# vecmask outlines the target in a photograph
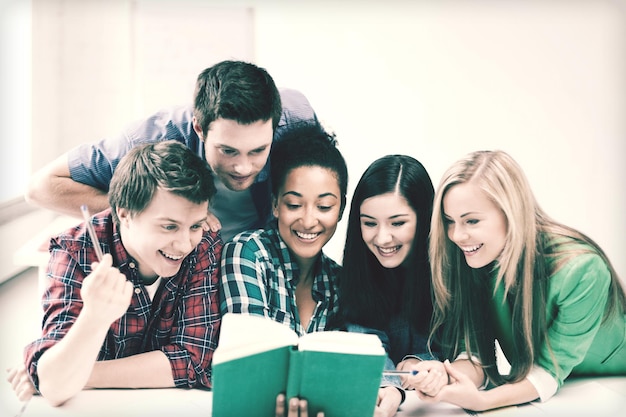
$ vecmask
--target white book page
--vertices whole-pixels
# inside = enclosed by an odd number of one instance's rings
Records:
[[[341,331],[324,331],[306,334],[301,337],[298,344],[298,349],[303,350],[357,354],[382,355],[385,353],[381,341],[377,336],[372,334],[356,333]]]
[[[226,313],[222,319],[219,341],[213,357],[213,364],[219,363],[286,346],[295,346],[298,342],[298,335],[287,326],[265,317],[242,314]]]

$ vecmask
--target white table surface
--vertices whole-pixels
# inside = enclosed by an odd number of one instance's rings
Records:
[[[83,390],[61,407],[50,407],[42,397],[35,396],[27,404],[21,415],[25,417],[89,417],[110,416],[123,417],[127,416],[140,417],[171,416],[198,416],[211,417],[212,391],[201,390],[169,389],[140,389],[138,390]],[[568,380],[559,393],[546,403],[534,403],[516,407],[509,407],[478,414],[487,416],[502,417],[563,416],[575,416],[612,417],[622,415],[626,409],[626,376],[624,377],[590,378]],[[428,404],[420,401],[414,393],[408,391],[407,399],[395,417],[422,416],[465,416],[469,415],[466,411],[450,404]],[[7,416],[16,416],[20,414],[20,402],[12,401]]]

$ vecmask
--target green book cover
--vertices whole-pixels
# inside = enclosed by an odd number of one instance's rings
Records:
[[[267,416],[275,416],[276,397],[279,393],[284,392],[287,380],[290,347],[286,346],[221,363],[213,366],[212,377],[213,385],[212,416],[216,417]]]
[[[317,412],[323,411],[325,417],[365,417],[373,416],[384,363],[384,356],[377,355],[353,354],[317,351],[307,351],[293,350],[291,358],[295,356],[299,358],[296,370],[290,365],[287,393],[288,398],[295,396],[307,399],[309,406],[309,416],[315,416]]]
[[[333,331],[312,333],[300,337],[287,326],[264,317],[228,313],[223,316],[218,346],[213,356],[212,377],[213,388],[212,417],[248,416],[257,417],[273,417],[275,413],[275,398],[282,391],[289,398],[295,396],[308,399],[310,415],[322,410],[326,417],[361,417],[373,415],[385,359],[384,350],[378,337],[368,334]]]

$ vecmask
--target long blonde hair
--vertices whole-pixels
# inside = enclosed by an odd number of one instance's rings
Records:
[[[502,151],[478,151],[469,154],[452,165],[444,174],[435,194],[429,250],[434,294],[434,312],[432,337],[440,337],[444,355],[452,359],[462,350],[479,354],[484,370],[495,384],[523,379],[532,367],[540,345],[547,341],[546,307],[547,281],[568,259],[582,253],[597,253],[606,263],[613,277],[605,317],[617,311],[626,311],[626,298],[617,274],[602,249],[591,239],[578,231],[552,220],[538,205],[523,171],[510,155]],[[475,184],[502,210],[507,222],[506,243],[501,254],[488,272],[495,272],[496,286],[503,281],[506,295],[513,301],[513,329],[516,360],[511,361],[511,371],[507,377],[500,376],[497,370],[493,345],[495,332],[488,325],[485,308],[492,296],[479,279],[471,279],[478,273],[468,266],[459,248],[448,239],[443,210],[443,200],[448,190],[457,185],[469,182]],[[558,237],[564,237],[569,242],[577,242],[583,245],[562,245]]]

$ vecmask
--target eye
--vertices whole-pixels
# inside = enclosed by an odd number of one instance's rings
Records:
[[[285,203],[285,206],[290,210],[295,210],[302,206],[297,204],[293,204]]]
[[[398,222],[394,222],[391,224],[395,227],[400,227],[406,224],[406,221],[396,221]]]
[[[202,225],[200,224],[196,224],[192,226],[191,225],[191,229],[194,231],[198,231],[196,230],[202,229]]]
[[[467,224],[471,225],[475,225],[479,223],[479,220],[475,219],[469,219],[468,221],[467,219]]]
[[[362,226],[364,227],[373,228],[371,227],[376,227],[376,222],[372,221],[362,221]]]
[[[221,153],[227,156],[233,156],[237,154],[237,151],[232,149],[222,148],[221,151]]]
[[[250,152],[251,155],[257,155],[261,154],[265,152],[265,148],[261,148],[263,149],[256,149]]]
[[[178,229],[177,228],[177,226],[173,224],[167,224],[169,225],[165,225],[161,226],[167,231],[170,231]]]
[[[323,212],[326,212],[332,209],[332,206],[320,206],[322,205],[318,206],[318,209]]]
[[[443,224],[446,226],[448,226],[454,223],[454,221],[452,219],[448,218],[443,218]]]

